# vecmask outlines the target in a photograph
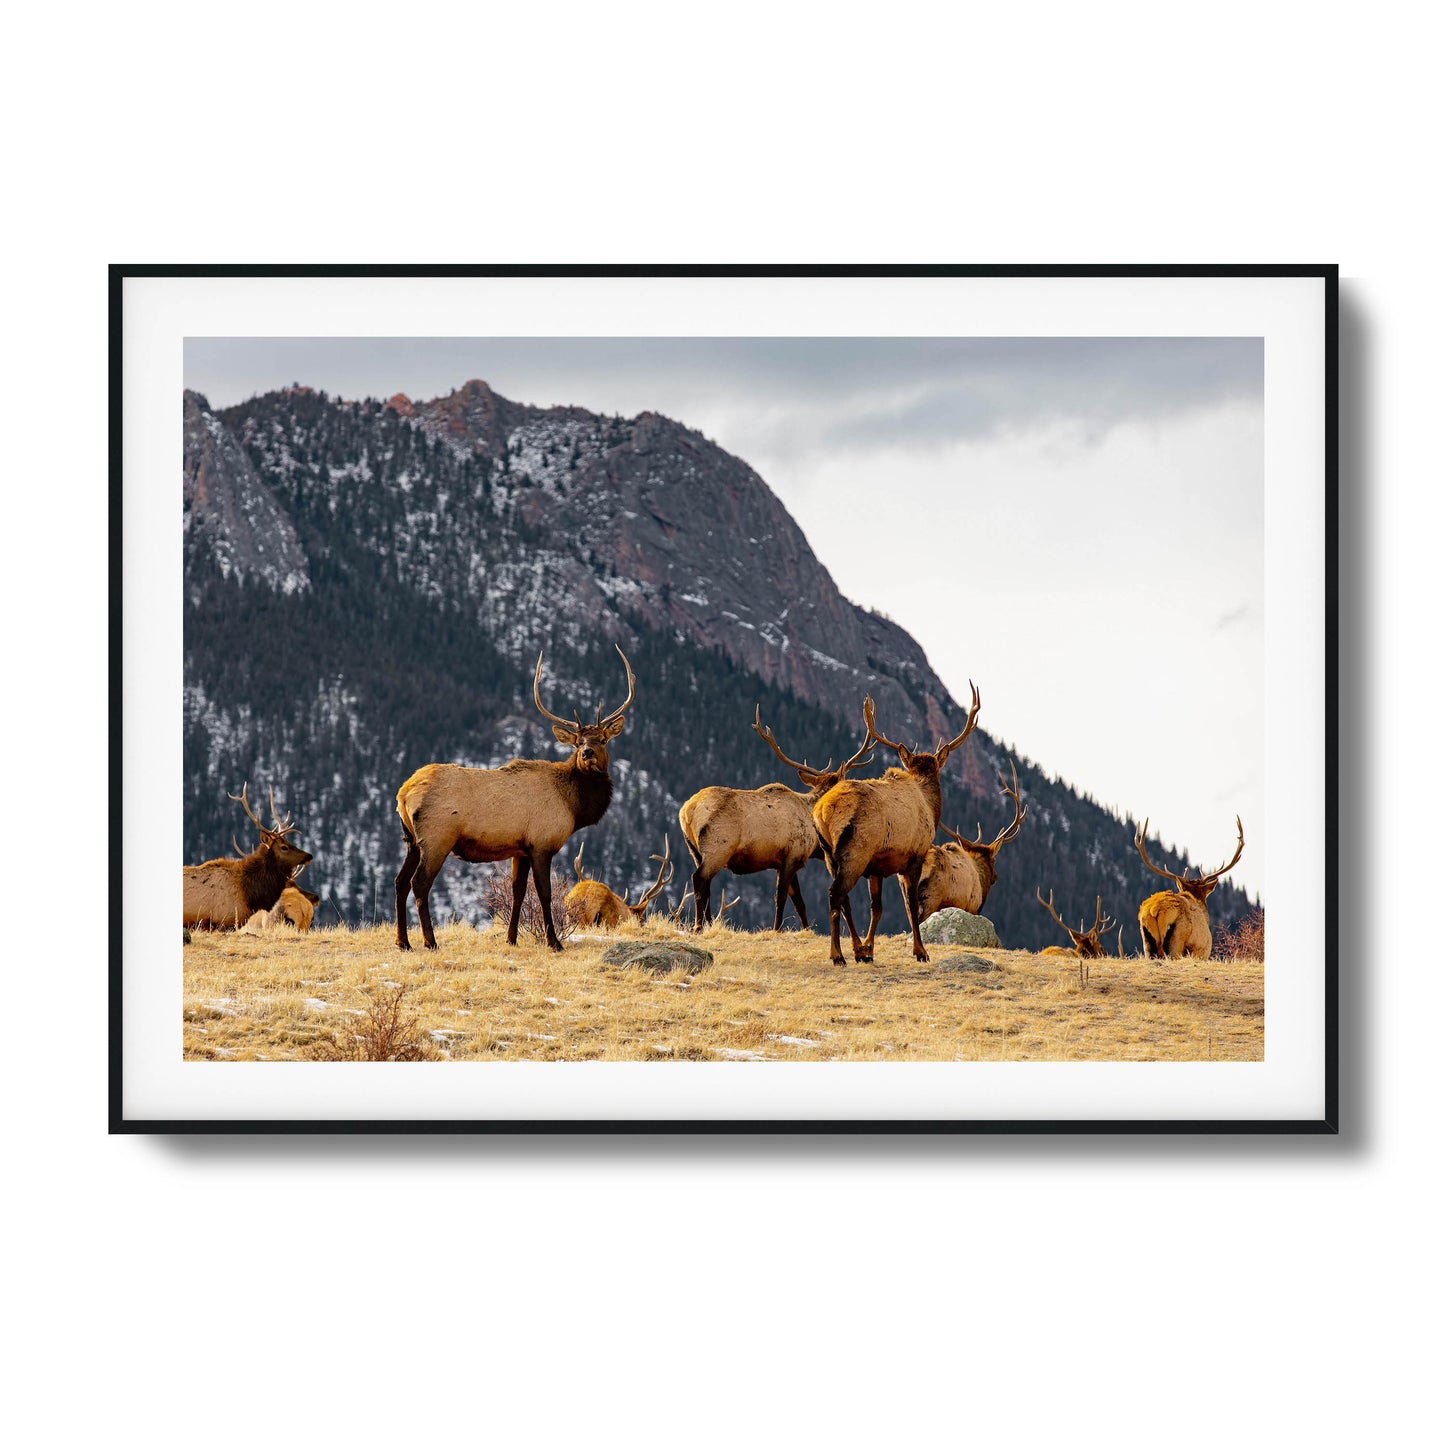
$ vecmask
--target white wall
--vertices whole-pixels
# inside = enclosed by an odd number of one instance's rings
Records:
[[[19,913],[5,999],[12,1407],[45,1439],[121,1429],[149,1439],[377,1438],[462,1431],[467,1438],[772,1437],[1046,1439],[1393,1438],[1424,1395],[1427,1365],[1415,1317],[1438,1297],[1438,1025],[1442,990],[1424,901],[1405,896],[1434,857],[1435,615],[1439,512],[1440,261],[1432,217],[1435,38],[1412,29],[1414,9],[1071,7],[1037,14],[829,7],[785,17],[771,7],[538,10],[539,27],[360,6],[319,19],[266,4],[180,14],[149,32],[133,8],[92,20],[33,9],[12,23],[24,132],[12,130],[5,378],[11,664],[8,868]],[[670,260],[1341,262],[1345,285],[1343,826],[1351,903],[1343,943],[1346,1134],[1332,1140],[550,1141],[176,1141],[105,1137],[105,916],[73,879],[103,857],[105,261]]]

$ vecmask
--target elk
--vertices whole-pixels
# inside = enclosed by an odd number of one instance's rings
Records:
[[[226,796],[238,802],[261,834],[253,852],[237,858],[219,858],[183,868],[183,926],[220,929],[241,927],[254,913],[274,907],[297,870],[310,862],[313,856],[290,843],[288,835],[297,831],[288,816],[282,821],[275,811],[273,792],[269,794],[273,828],[266,828],[247,800],[247,784],[243,784],[242,794]]]
[[[553,859],[576,830],[594,824],[606,813],[612,793],[607,746],[625,727],[625,714],[635,698],[635,675],[619,646],[627,677],[628,695],[622,705],[604,718],[599,704],[595,723],[585,725],[576,711],[571,722],[550,712],[540,700],[541,653],[534,676],[534,704],[553,725],[554,738],[574,750],[565,761],[516,759],[494,770],[435,763],[423,765],[399,788],[396,805],[407,851],[396,879],[397,947],[410,950],[406,913],[408,889],[414,894],[425,948],[437,949],[429,906],[429,893],[449,854],[471,863],[512,860],[512,906],[506,941],[514,947],[530,873],[541,905],[548,948],[561,951],[551,911],[551,867]]]
[[[1188,866],[1182,874],[1176,874],[1155,865],[1148,857],[1145,845],[1148,818],[1137,831],[1134,841],[1142,860],[1151,871],[1174,882],[1175,892],[1161,891],[1148,896],[1141,905],[1138,914],[1145,956],[1151,959],[1189,957],[1208,958],[1213,948],[1206,901],[1222,876],[1237,864],[1244,846],[1242,823],[1237,814],[1238,847],[1230,861],[1218,869],[1193,879],[1187,878]]]
[[[981,824],[976,839],[970,841],[941,822],[941,827],[953,841],[930,847],[925,857],[919,885],[920,921],[943,908],[954,907],[976,914],[981,912],[990,890],[997,880],[996,857],[1002,846],[1017,836],[1028,811],[1027,805],[1021,805],[1016,769],[1011,762],[1012,786],[999,774],[1003,795],[1012,799],[1015,815],[988,844],[981,841]]]
[[[673,876],[674,867],[670,859],[670,839],[665,838],[664,855],[651,855],[651,860],[660,864],[656,881],[642,893],[637,903],[632,904],[596,879],[588,879],[582,870],[583,844],[573,861],[578,881],[566,895],[564,907],[579,923],[611,931],[630,923],[642,924],[650,906]]]
[[[1036,888],[1036,897],[1054,920],[1071,937],[1074,947],[1068,948],[1058,945],[1051,945],[1040,951],[1045,955],[1091,958],[1105,957],[1105,949],[1099,935],[1115,927],[1115,921],[1103,914],[1101,896],[1096,896],[1096,917],[1091,929],[1083,932],[1083,922],[1081,918],[1080,932],[1070,929],[1054,908],[1052,888],[1047,902],[1043,897],[1040,889]]]
[[[244,926],[242,931],[252,933],[265,932],[281,926],[302,932],[310,930],[319,894],[289,884],[283,891],[277,902],[270,910],[254,913]]]
[[[737,875],[773,870],[777,872],[774,931],[781,931],[785,906],[790,896],[802,928],[808,928],[806,908],[797,875],[810,858],[821,856],[821,848],[813,822],[812,805],[855,766],[867,761],[873,747],[867,742],[835,771],[830,762],[819,770],[785,756],[769,728],[762,725],[758,706],[752,727],[786,767],[795,770],[808,792],[798,792],[779,782],[748,790],[714,786],[703,789],[688,799],[679,810],[679,822],[695,867],[691,882],[696,905],[694,927],[700,931],[712,919],[711,882],[724,868]]]
[[[941,772],[946,760],[974,730],[981,703],[978,689],[970,682],[972,701],[964,730],[950,741],[939,740],[933,752],[913,751],[876,731],[873,699],[865,696],[863,712],[868,742],[893,748],[902,767],[889,767],[881,779],[840,781],[814,802],[813,820],[832,879],[829,891],[831,962],[844,966],[839,937],[840,914],[846,916],[856,962],[871,962],[877,927],[882,915],[881,879],[899,874],[912,930],[914,959],[925,963],[929,959],[918,929],[921,921],[919,888],[923,867],[939,823],[942,803]],[[865,875],[869,880],[871,913],[867,938],[860,941],[846,908],[849,891]]]

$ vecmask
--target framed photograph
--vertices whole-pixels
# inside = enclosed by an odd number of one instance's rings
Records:
[[[113,1132],[1333,1132],[1337,1130],[1336,267],[120,267],[111,268],[112,904],[110,1126]]]

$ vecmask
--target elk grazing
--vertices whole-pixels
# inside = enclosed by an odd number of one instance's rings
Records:
[[[832,879],[829,891],[831,961],[836,965],[844,965],[839,936],[840,915],[845,916],[848,894],[861,877],[869,878],[871,914],[867,939],[860,940],[849,916],[847,920],[856,962],[872,962],[876,930],[882,914],[881,879],[900,874],[912,932],[914,959],[929,961],[918,929],[921,921],[919,888],[922,870],[941,818],[941,768],[974,729],[981,704],[978,689],[971,683],[972,702],[964,730],[950,741],[939,740],[933,752],[913,751],[876,731],[873,698],[865,697],[863,711],[868,743],[880,743],[894,750],[902,767],[890,767],[880,779],[842,780],[815,802],[812,816]]]
[[[665,839],[664,855],[651,855],[660,865],[656,881],[642,893],[637,903],[632,904],[596,879],[588,879],[582,869],[582,858],[585,844],[580,847],[573,862],[578,880],[564,899],[564,908],[579,924],[611,931],[630,923],[642,924],[650,906],[673,876],[674,866],[670,859],[670,839]]]
[[[273,827],[266,828],[247,800],[247,784],[240,795],[226,795],[239,803],[261,834],[254,851],[238,858],[216,858],[195,866],[183,866],[183,925],[189,927],[224,929],[241,927],[255,913],[273,908],[297,870],[311,861],[312,855],[290,843],[288,835],[297,831],[290,821],[290,814],[282,821],[276,813],[273,794],[269,795]]]
[[[981,824],[975,841],[967,839],[944,824],[940,825],[953,841],[930,847],[926,855],[919,885],[920,921],[943,908],[954,907],[976,915],[981,912],[990,890],[997,880],[996,857],[1002,846],[1017,836],[1028,811],[1027,805],[1021,805],[1016,768],[1011,764],[1013,775],[1012,786],[999,774],[1002,791],[1014,803],[1014,816],[989,844],[981,841]]]
[[[554,737],[574,750],[565,761],[516,759],[494,770],[433,763],[419,769],[398,789],[397,804],[407,851],[396,881],[397,946],[409,950],[406,911],[408,889],[414,894],[425,947],[437,949],[429,906],[429,892],[449,854],[471,863],[512,860],[512,906],[506,941],[514,946],[530,873],[541,905],[548,947],[561,951],[551,910],[551,868],[554,857],[577,830],[595,824],[607,810],[612,794],[607,744],[624,729],[626,712],[635,698],[635,676],[619,646],[628,681],[628,695],[622,705],[604,718],[599,704],[594,725],[561,718],[546,709],[540,697],[541,655],[534,676],[534,704],[553,725]]]
[[[1193,879],[1187,878],[1187,865],[1183,874],[1176,874],[1155,865],[1149,858],[1145,846],[1148,818],[1135,834],[1135,845],[1146,866],[1153,872],[1174,882],[1175,892],[1161,891],[1151,895],[1141,904],[1138,914],[1145,956],[1153,959],[1189,956],[1208,958],[1213,948],[1206,901],[1221,877],[1239,861],[1244,845],[1242,823],[1237,815],[1238,846],[1230,861],[1218,869]]]
[[[1054,920],[1073,940],[1073,948],[1066,948],[1060,945],[1051,945],[1040,951],[1045,955],[1091,958],[1105,957],[1105,949],[1099,935],[1115,927],[1115,921],[1103,914],[1101,896],[1096,896],[1096,918],[1091,928],[1084,932],[1082,918],[1079,932],[1071,929],[1057,913],[1054,906],[1052,889],[1046,902],[1040,891],[1036,886],[1036,897]]]
[[[678,813],[685,841],[696,867],[691,881],[696,904],[694,928],[700,930],[712,921],[711,882],[724,868],[737,875],[777,871],[774,930],[781,931],[786,902],[790,896],[802,928],[808,928],[806,908],[796,876],[810,858],[822,855],[812,818],[813,804],[855,766],[867,761],[873,747],[867,742],[835,771],[830,764],[819,770],[785,756],[769,728],[760,723],[760,709],[756,708],[753,728],[784,765],[796,771],[808,792],[798,792],[778,782],[747,790],[715,786],[702,789],[684,803]]]

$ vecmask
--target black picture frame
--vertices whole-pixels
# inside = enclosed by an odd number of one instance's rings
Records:
[[[1339,340],[1337,265],[792,265],[767,266],[171,265],[114,264],[109,268],[109,681],[110,763],[109,1123],[112,1134],[699,1134],[1180,1134],[1335,1134],[1340,1130],[1338,885],[1339,811],[1338,703],[1339,585]],[[1318,1117],[1257,1119],[760,1119],[397,1119],[157,1118],[129,1115],[125,1098],[124,917],[135,902],[125,896],[122,821],[127,804],[123,784],[126,741],[122,704],[125,675],[123,578],[126,564],[124,374],[125,283],[132,279],[199,278],[513,278],[871,278],[1082,279],[1307,278],[1323,282],[1324,548],[1324,816],[1323,1109]]]

